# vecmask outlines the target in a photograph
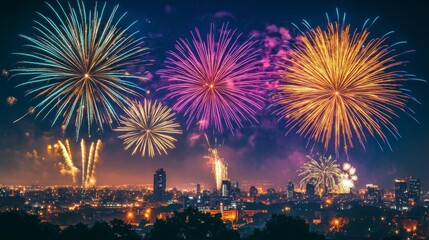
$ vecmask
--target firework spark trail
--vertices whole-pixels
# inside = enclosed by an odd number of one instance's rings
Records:
[[[240,36],[234,37],[236,30],[229,30],[226,25],[223,25],[217,38],[212,24],[209,34],[203,39],[198,29],[192,35],[191,41],[180,39],[175,46],[176,51],[170,51],[166,63],[166,68],[160,71],[161,77],[171,83],[164,88],[169,91],[165,98],[174,100],[173,109],[183,113],[187,118],[187,128],[196,122],[200,130],[207,129],[209,126],[222,133],[225,128],[233,131],[234,127],[242,127],[244,121],[257,122],[255,115],[257,110],[262,109],[263,101],[260,90],[262,73],[258,69],[258,52],[255,47],[257,42],[248,38],[243,44],[238,43]]]
[[[222,180],[228,180],[228,166],[222,157],[220,157],[217,148],[215,147],[211,148],[207,135],[205,133],[205,137],[208,145],[209,146],[208,151],[208,155],[204,156],[204,158],[209,159],[208,164],[211,166],[215,181],[217,190],[220,191],[222,183]]]
[[[66,145],[66,146],[59,140],[58,139],[58,143],[61,149],[63,158],[66,165],[66,172],[70,174],[72,177],[73,183],[76,183],[77,181],[77,175],[76,177],[78,170],[76,166],[75,168],[73,161],[71,152],[69,146],[69,141],[67,140],[65,141]]]
[[[81,154],[81,167],[82,187],[86,188],[90,186],[95,185],[96,181],[95,177],[97,164],[100,160],[100,154],[102,147],[102,141],[92,142],[88,153],[87,145],[84,139],[82,139],[80,144]],[[65,145],[62,141],[58,140],[58,146],[62,153],[64,159],[65,165],[61,171],[67,174],[70,174],[73,178],[73,182],[76,183],[77,181],[77,174],[79,171],[74,162],[72,155],[70,144],[68,139],[65,139]]]
[[[83,1],[77,1],[77,8],[73,8],[69,3],[66,9],[58,1],[58,9],[47,3],[56,18],[51,18],[39,13],[42,21],[35,21],[35,37],[20,35],[30,43],[24,45],[32,51],[28,53],[24,52],[16,54],[28,59],[19,62],[22,67],[14,70],[16,76],[30,77],[30,79],[17,86],[31,87],[26,94],[41,99],[34,108],[38,110],[36,117],[43,115],[43,119],[47,118],[51,113],[55,113],[52,126],[62,117],[62,130],[65,131],[70,122],[74,120],[76,128],[76,141],[79,137],[81,126],[86,123],[89,135],[91,126],[94,122],[102,131],[104,123],[112,126],[113,122],[118,122],[119,118],[114,107],[125,108],[131,99],[126,95],[139,96],[138,90],[142,90],[130,80],[140,77],[128,74],[125,70],[127,66],[137,64],[148,49],[142,47],[142,38],[135,38],[138,32],[129,32],[134,23],[124,27],[120,27],[120,21],[124,18],[125,14],[115,17],[119,5],[115,6],[109,16],[105,3],[100,10],[96,4],[93,10],[87,10]]]
[[[89,149],[89,153],[87,163],[87,167],[85,175],[85,182],[84,186],[87,187],[88,187],[90,180],[90,176],[93,166],[93,160],[94,156],[95,146],[94,142],[92,142]]]
[[[81,183],[84,188],[85,186],[85,171],[86,161],[87,151],[86,144],[83,138],[81,141],[81,164],[82,171],[81,169],[82,175],[82,183]]]
[[[226,163],[225,164],[224,159],[219,156],[217,149],[211,149],[209,151],[211,155],[209,158],[211,162],[212,167],[212,171],[214,175],[216,183],[216,187],[218,191],[220,190],[222,182],[222,180],[227,180],[228,178],[228,167]]]
[[[309,30],[302,33],[301,44],[291,51],[283,66],[282,79],[276,101],[282,108],[277,113],[286,119],[289,130],[296,129],[297,133],[314,142],[321,142],[327,151],[332,139],[337,156],[341,145],[347,154],[348,147],[353,147],[353,140],[357,139],[364,149],[367,141],[368,135],[390,146],[388,139],[385,132],[390,132],[396,139],[400,136],[391,119],[398,117],[396,110],[407,112],[406,102],[410,99],[416,100],[408,95],[402,87],[403,82],[413,77],[398,69],[404,62],[395,60],[400,53],[394,53],[393,45],[387,45],[387,35],[380,38],[370,38],[368,30],[364,24],[361,33],[357,30],[352,31],[350,25],[337,22],[329,22],[326,31],[318,27],[312,29],[306,21],[305,23]]]
[[[65,142],[66,146],[65,144],[68,153],[70,157],[70,159],[73,159],[71,149],[70,144],[67,138]]]
[[[160,156],[162,153],[167,154],[167,149],[175,149],[174,142],[178,141],[173,136],[173,135],[182,133],[180,126],[176,121],[174,112],[166,106],[163,106],[160,102],[144,99],[143,104],[139,102],[132,102],[130,109],[124,109],[127,116],[121,116],[120,124],[124,126],[120,126],[113,130],[124,133],[118,137],[124,140],[125,150],[134,147],[132,154],[133,155],[138,151],[140,151],[143,158],[147,154],[148,156],[153,158],[157,152]]]
[[[97,142],[91,142],[91,144],[88,152],[87,145],[84,139],[82,139],[81,142],[81,150],[82,164],[81,169],[82,167],[81,173],[82,171],[82,187],[86,188],[92,186],[96,184],[96,180],[95,176],[96,172],[96,168],[97,164],[100,160],[100,154],[102,147],[102,142],[101,140],[97,140]]]
[[[321,155],[315,154],[320,157],[317,159],[311,156],[307,155],[306,157],[308,161],[298,170],[298,176],[303,177],[300,182],[301,189],[305,189],[307,183],[313,184],[317,190],[317,192],[321,195],[335,189],[341,174],[342,174],[341,170],[337,161],[330,156],[327,158]]]
[[[34,107],[30,107],[26,110],[28,111],[22,116],[14,121],[12,122],[14,123],[18,122],[24,118],[29,115],[31,115],[35,113],[35,109]]]
[[[95,146],[93,160],[93,162],[91,166],[91,170],[88,178],[88,175],[87,178],[87,183],[88,185],[92,185],[96,184],[96,180],[95,176],[96,170],[96,164],[98,163],[99,159],[99,154],[101,150],[102,146],[102,144],[101,140],[98,140]]]

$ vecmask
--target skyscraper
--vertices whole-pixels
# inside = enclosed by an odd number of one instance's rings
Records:
[[[196,187],[196,194],[198,196],[196,197],[201,196],[201,185],[198,183]]]
[[[407,184],[406,179],[402,178],[398,179],[395,179],[395,200],[396,208],[400,210],[401,209],[405,206],[406,206],[408,201]]]
[[[224,197],[229,197],[231,194],[231,182],[228,180],[222,180],[221,189],[221,196]]]
[[[238,181],[236,181],[235,183],[234,181],[233,188],[231,190],[231,194],[233,199],[237,199],[238,198],[240,194],[240,190]]]
[[[313,200],[315,196],[315,186],[313,184],[309,183],[307,183],[306,186],[306,194],[309,200]]]
[[[409,192],[408,197],[413,200],[415,204],[419,204],[420,200],[420,194],[421,190],[420,183],[420,179],[414,178],[415,177],[410,177],[409,182]]]
[[[369,204],[375,206],[380,205],[382,202],[383,191],[378,185],[372,184],[368,184],[366,185],[367,189],[367,194],[365,195],[365,199],[368,203]]]
[[[290,180],[288,184],[287,183],[287,187],[286,196],[288,200],[289,200],[293,199],[294,195],[294,185]]]
[[[156,171],[154,175],[154,187],[153,185],[154,193],[154,200],[157,201],[163,201],[164,199],[166,188],[166,172],[161,168]]]

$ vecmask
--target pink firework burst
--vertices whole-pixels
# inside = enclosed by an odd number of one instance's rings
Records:
[[[219,132],[223,132],[225,128],[232,131],[236,127],[241,128],[244,121],[257,122],[256,111],[262,108],[264,101],[260,90],[262,73],[257,70],[260,62],[258,58],[259,52],[255,47],[256,41],[249,39],[239,44],[240,34],[236,35],[236,30],[230,30],[225,24],[221,27],[219,34],[215,34],[213,24],[204,41],[197,27],[191,34],[191,41],[181,38],[175,45],[175,51],[168,51],[169,56],[166,61],[166,69],[160,71],[161,77],[168,80],[169,85],[164,88],[169,91],[166,98],[174,101],[173,109],[183,113],[187,120],[187,127],[196,122],[200,130],[212,127]]]

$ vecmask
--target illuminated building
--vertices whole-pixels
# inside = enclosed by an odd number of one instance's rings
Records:
[[[366,185],[367,189],[367,192],[365,196],[365,200],[367,201],[369,205],[373,205],[373,206],[381,204],[382,200],[383,192],[383,190],[378,187],[380,186],[373,184],[368,184]]]
[[[241,190],[240,192],[240,190],[238,181],[234,182],[233,188],[231,190],[231,195],[233,199],[235,199],[239,198]]]
[[[286,195],[288,200],[292,200],[294,196],[294,185],[290,180],[289,183],[287,185],[287,190]]]
[[[187,196],[189,197],[184,197],[183,203],[183,207],[184,209],[189,208],[197,208],[197,201],[199,197]]]
[[[165,196],[166,186],[166,172],[161,168],[156,171],[154,175],[154,182],[153,186],[154,200],[157,201],[163,201]]]
[[[169,218],[173,217],[174,216],[174,212],[160,212],[156,217],[156,219],[164,220],[165,221]]]
[[[222,180],[221,189],[221,196],[224,197],[229,197],[231,194],[231,182],[228,180]]]
[[[236,209],[226,210],[221,209],[219,210],[204,210],[205,213],[209,213],[212,215],[221,214],[221,219],[226,222],[226,221],[235,222],[238,218],[238,212]]]
[[[200,196],[201,196],[201,185],[199,184],[197,184],[196,189],[196,193],[197,197]]]
[[[400,210],[404,208],[403,207],[407,205],[408,200],[407,185],[406,179],[400,178],[402,179],[395,179],[395,202],[396,208]]]
[[[249,190],[249,194],[251,198],[256,198],[258,194],[258,190],[255,186],[251,186]]]
[[[418,204],[420,201],[420,194],[421,190],[420,183],[420,179],[415,179],[417,178],[410,177],[409,182],[409,187],[408,198],[412,199],[415,204]]]
[[[306,186],[306,194],[309,200],[313,200],[315,195],[315,186],[313,184],[309,183],[307,183]]]
[[[209,198],[209,203],[210,209],[222,209],[220,208],[228,209],[233,207],[231,204],[231,197],[225,196],[227,197],[222,196],[212,195]],[[204,203],[205,205],[205,202]]]

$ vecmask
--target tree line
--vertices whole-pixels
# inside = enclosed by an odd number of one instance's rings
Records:
[[[36,215],[31,215],[24,212],[0,212],[0,232],[2,239],[15,240],[29,240],[33,239],[54,240],[99,240],[192,240],[282,240],[287,239],[296,240],[322,240],[326,238],[323,235],[318,233],[310,232],[309,226],[304,220],[294,217],[274,214],[267,222],[264,228],[260,229],[255,229],[253,233],[249,236],[242,238],[236,230],[228,228],[226,224],[222,221],[220,215],[212,215],[190,208],[180,212],[176,212],[172,217],[165,220],[157,220],[152,227],[144,237],[140,235],[133,229],[131,225],[121,220],[115,219],[109,222],[103,221],[97,222],[91,226],[82,223],[74,224],[62,229],[57,225],[41,221]]]

